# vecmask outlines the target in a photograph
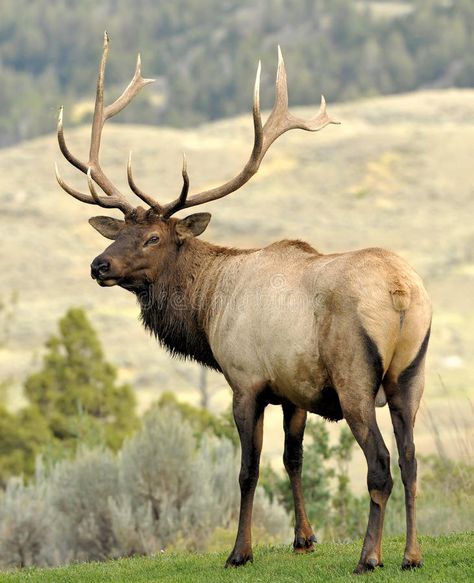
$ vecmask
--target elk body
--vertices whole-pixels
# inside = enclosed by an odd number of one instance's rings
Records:
[[[118,285],[136,294],[140,304],[143,323],[172,354],[186,356],[223,373],[233,391],[233,411],[241,442],[242,454],[240,477],[241,499],[239,524],[235,545],[225,564],[238,566],[252,559],[251,520],[253,499],[258,477],[265,407],[275,403],[283,407],[285,436],[284,463],[291,482],[295,507],[295,551],[311,551],[316,539],[305,512],[301,482],[303,434],[308,411],[336,421],[345,418],[367,459],[370,513],[357,574],[382,564],[381,543],[385,507],[392,488],[389,455],[376,422],[375,409],[376,396],[388,402],[398,447],[401,472],[405,489],[407,532],[403,568],[421,566],[415,519],[416,465],[413,427],[424,384],[424,366],[431,320],[431,305],[420,278],[404,260],[387,250],[372,248],[324,256],[305,242],[284,240],[260,249],[228,249],[198,239],[210,220],[209,213],[196,213],[180,220],[171,216],[179,210],[223,197],[243,185],[257,170],[269,146],[281,134],[291,129],[319,130],[333,122],[327,115],[323,99],[319,115],[307,122],[288,113],[285,69],[280,52],[275,105],[266,124],[262,126],[259,104],[259,66],[255,88],[253,114],[256,139],[251,156],[241,173],[220,187],[188,197],[189,181],[185,161],[183,165],[183,188],[177,200],[163,206],[137,187],[128,164],[129,187],[149,206],[133,208],[102,171],[99,162],[100,137],[105,120],[122,110],[149,80],[141,78],[139,59],[133,81],[115,102],[104,109],[103,89],[108,40],[106,35],[99,74],[89,161],[84,164],[69,151],[64,138],[61,112],[58,128],[59,145],[67,160],[87,175],[90,194],[74,190],[57,175],[60,186],[81,202],[122,209],[124,221],[101,216],[90,219],[92,226],[114,242],[91,263],[91,276],[102,286]]]

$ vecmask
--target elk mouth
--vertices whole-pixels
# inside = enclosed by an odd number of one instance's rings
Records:
[[[119,283],[119,279],[114,278],[110,278],[104,279],[97,278],[96,280],[99,286],[104,287],[111,287],[116,285]]]
[[[108,274],[101,275],[91,274],[92,279],[94,279],[99,286],[104,287],[108,287],[119,286],[127,290],[131,291],[135,291],[139,286],[136,281],[125,277],[121,277],[117,276],[115,277]]]
[[[121,278],[112,276],[108,273],[103,273],[103,274],[91,271],[91,278],[96,281],[99,286],[104,287],[111,287],[116,285],[120,283]]]

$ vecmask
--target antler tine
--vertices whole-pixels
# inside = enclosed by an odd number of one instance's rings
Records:
[[[90,166],[87,171],[87,181],[89,189],[93,199],[97,205],[106,208],[110,208],[105,201],[106,199],[102,201],[100,196],[97,191],[92,177],[92,169]],[[110,202],[110,196],[109,199]]]
[[[104,87],[105,71],[109,49],[109,39],[107,31],[104,31],[103,51],[100,63],[96,89],[96,95],[91,134],[91,142],[90,147],[89,162],[95,161],[97,164],[98,162],[102,129],[104,124]]]
[[[261,66],[260,61],[258,65],[254,90],[253,105],[254,143],[251,155],[243,169],[237,176],[218,187],[195,194],[188,198],[183,203],[179,203],[180,198],[168,204],[163,206],[164,216],[168,217],[178,210],[206,203],[223,197],[233,192],[242,186],[256,173],[265,154],[270,146],[280,135],[292,129],[302,129],[310,131],[317,131],[332,123],[339,123],[329,117],[326,111],[324,98],[322,98],[320,111],[314,118],[307,120],[297,117],[290,113],[288,109],[287,75],[281,50],[278,45],[278,66],[276,80],[276,90],[274,106],[266,122],[262,128],[259,97]]]
[[[153,198],[140,189],[137,185],[133,177],[132,170],[132,153],[130,150],[127,166],[127,175],[128,183],[132,191],[142,200],[151,207],[157,210],[157,212],[161,213],[162,209],[161,205]]]
[[[87,165],[82,162],[71,153],[66,144],[64,136],[63,115],[63,111],[64,109],[62,105],[59,110],[57,129],[57,134],[59,146],[61,151],[66,159],[74,166],[83,172],[87,172]]]
[[[101,197],[97,191],[95,185],[92,175],[92,169],[93,168],[89,167],[87,173],[87,179],[90,192],[96,204],[104,208],[117,208],[121,210],[124,214],[131,212],[134,208],[121,196],[113,195],[106,197]]]
[[[124,109],[133,99],[141,89],[147,85],[156,81],[156,79],[148,78],[146,79],[141,76],[141,57],[138,53],[135,72],[132,80],[120,96],[111,104],[105,108],[104,116],[105,120],[114,116]]]
[[[185,153],[183,151],[183,159],[182,172],[183,184],[179,199],[180,205],[185,205],[189,189],[190,182],[189,177],[187,170],[187,161]]]
[[[275,99],[274,110],[281,110],[285,112],[288,110],[288,96],[287,77],[286,70],[280,44],[277,48],[278,54],[278,60],[276,80],[276,94]]]
[[[81,192],[68,185],[60,175],[57,164],[55,164],[55,173],[56,179],[61,188],[70,195],[82,202],[89,204],[98,205],[107,208],[118,208],[125,214],[132,211],[133,207],[124,199],[113,196],[106,198],[100,197],[97,193],[95,189],[90,189],[92,196]],[[91,169],[89,168],[87,172],[88,180],[92,181],[90,174]]]
[[[274,107],[275,115],[286,116],[286,120],[288,125],[283,131],[287,131],[290,129],[301,129],[309,131],[319,131],[329,124],[340,124],[340,122],[329,117],[326,110],[326,101],[322,94],[321,99],[320,109],[317,115],[309,120],[305,120],[292,114],[288,110],[288,100],[287,79],[286,70],[280,46],[278,46],[278,60],[279,58],[276,86],[276,99]]]
[[[179,196],[176,200],[169,204],[162,207],[162,216],[165,218],[169,218],[173,214],[179,210],[187,207],[186,202],[190,184],[189,177],[187,170],[187,162],[185,153],[183,151],[183,161],[182,172],[183,184],[181,192]]]
[[[93,200],[91,196],[76,190],[67,184],[61,176],[59,172],[58,166],[55,162],[55,176],[58,183],[63,190],[78,200],[85,203],[92,204],[96,204],[95,200]]]
[[[254,88],[253,105],[254,138],[254,145],[252,154],[256,152],[261,150],[263,143],[263,130],[261,118],[260,105],[260,90],[261,68],[261,61],[259,61],[258,64]]]
[[[284,61],[280,46],[278,46],[278,68],[276,80],[276,91],[275,102],[271,113],[264,127],[265,141],[262,151],[262,157],[273,142],[282,134],[292,129],[301,129],[309,131],[318,131],[330,124],[339,124],[340,122],[334,120],[329,117],[326,110],[326,103],[323,95],[321,98],[321,103],[319,112],[316,116],[308,120],[296,116],[289,112],[288,107],[288,100],[287,77]]]

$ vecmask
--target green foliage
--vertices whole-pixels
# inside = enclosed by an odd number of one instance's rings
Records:
[[[0,379],[0,489],[5,489],[8,477],[23,474],[32,475],[35,468],[35,459],[49,438],[49,433],[47,425],[41,415],[34,409],[25,409],[15,414],[9,411],[5,404],[7,400],[8,388],[10,379]],[[11,328],[14,322],[15,308],[17,301],[17,294],[13,293],[7,298],[0,297],[0,351],[7,344]]]
[[[334,474],[334,469],[328,466],[327,461],[331,458],[333,451],[329,443],[329,435],[324,421],[308,421],[305,433],[304,470],[302,476],[302,484],[305,495],[306,509],[311,522],[318,528],[326,522],[330,506],[330,481]],[[288,479],[285,475],[279,482],[278,487],[279,497],[288,511],[293,510],[293,498]],[[311,440],[308,444],[307,438]]]
[[[16,479],[9,479],[4,497],[0,497],[0,565],[4,567],[59,564],[75,561],[103,560],[120,556],[158,553],[160,549],[205,550],[210,540],[215,546],[216,538],[223,529],[235,528],[239,509],[238,453],[227,439],[204,434],[199,441],[193,435],[194,427],[173,408],[160,407],[147,414],[142,428],[126,441],[118,456],[103,448],[88,449],[80,447],[74,458],[61,460],[43,472],[40,465],[36,478],[26,486]],[[254,516],[262,540],[281,542],[290,536],[288,515],[278,503],[269,501],[260,487],[255,497]],[[48,530],[44,537],[40,537],[41,529]]]
[[[420,532],[428,532],[436,534],[443,532],[461,531],[471,529],[474,522],[474,464],[438,456],[430,456],[421,460],[424,470],[421,476],[419,492],[419,507],[418,520]]]
[[[5,488],[8,477],[24,474],[30,476],[34,473],[36,459],[50,438],[49,428],[44,418],[32,407],[15,414],[8,411],[4,405],[0,404],[0,489]]]
[[[319,533],[332,540],[351,540],[365,533],[367,500],[365,496],[359,497],[355,496],[350,489],[349,468],[355,441],[348,427],[344,426],[341,430],[338,443],[331,446],[326,422],[319,420],[312,420],[307,423],[305,435],[304,460],[302,483],[308,517]],[[267,491],[274,494],[289,512],[293,512],[293,499],[288,477],[284,476],[280,477],[266,465],[262,473],[262,481]]]
[[[353,435],[347,426],[343,426],[340,433],[338,444],[333,447],[332,456],[336,463],[335,479],[336,485],[331,502],[330,523],[325,525],[331,540],[351,540],[364,534],[366,526],[366,513],[368,504],[365,496],[359,497],[355,496],[350,489],[349,468],[355,442]]]
[[[330,445],[326,424],[322,421],[310,421],[307,427],[305,445],[304,465],[302,481],[307,511],[310,521],[323,538],[338,541],[347,541],[364,535],[367,522],[369,499],[367,493],[357,496],[352,492],[349,476],[349,467],[355,441],[348,427],[342,427],[337,445]],[[474,490],[474,465],[465,461],[453,460],[442,454],[420,459],[418,477],[417,518],[418,529],[421,534],[439,534],[448,532],[469,530],[474,522],[474,505],[472,501]],[[384,532],[393,535],[403,535],[406,529],[405,514],[405,494],[396,455],[393,455],[391,469],[394,485],[386,510]],[[280,476],[267,465],[261,471],[261,482],[268,493],[282,503],[289,513],[293,513],[293,503],[290,486],[286,476]]]
[[[156,408],[161,409],[165,408],[177,410],[181,415],[193,427],[195,438],[200,440],[203,434],[211,434],[221,438],[226,438],[236,446],[239,444],[238,436],[231,412],[219,415],[215,415],[207,409],[196,407],[190,404],[178,400],[174,393],[168,392],[164,392],[152,409]]]
[[[135,411],[135,398],[130,386],[118,384],[116,369],[106,361],[98,337],[82,309],[75,308],[69,310],[59,322],[59,334],[48,339],[42,369],[30,375],[25,382],[25,393],[28,403],[24,408],[14,413],[9,411],[0,398],[0,488],[4,488],[10,475],[30,477],[34,474],[36,458],[40,455],[51,461],[73,454],[79,445],[94,446],[104,445],[115,451],[121,447],[123,440],[137,428],[138,420]]]
[[[14,321],[15,309],[18,298],[18,294],[14,291],[7,298],[0,296],[0,351],[4,348],[7,343],[10,333],[10,331]],[[6,401],[10,379],[2,378],[0,381],[0,408],[2,407],[2,403]]]
[[[140,98],[140,106],[127,109],[120,116],[121,121],[160,123],[185,126],[249,110],[253,76],[258,58],[264,59],[262,97],[265,108],[271,100],[276,43],[281,42],[291,66],[289,71],[292,104],[314,104],[320,90],[332,101],[351,99],[358,96],[405,91],[424,86],[473,86],[474,70],[470,56],[474,50],[472,27],[474,10],[472,1],[416,0],[406,3],[409,9],[389,18],[376,18],[376,9],[383,1],[355,2],[348,0],[322,0],[296,3],[289,0],[262,0],[258,3],[247,0],[177,0],[141,0],[135,3],[131,20],[128,1],[124,0],[62,2],[58,0],[3,0],[0,24],[0,74],[2,81],[0,100],[0,146],[53,130],[58,105],[65,104],[69,124],[84,121],[84,116],[66,106],[82,100],[92,101],[95,67],[99,57],[102,31],[108,28],[113,42],[107,82],[110,95],[119,94],[132,70],[135,54],[141,50],[146,74],[160,80]]]
[[[75,448],[77,444],[91,439],[95,441],[102,436],[106,445],[114,450],[118,450],[126,435],[130,434],[137,426],[137,420],[134,412],[135,400],[131,387],[117,384],[117,370],[106,361],[97,335],[82,309],[74,308],[69,310],[59,323],[59,335],[51,337],[46,343],[47,351],[43,359],[43,365],[41,370],[29,376],[25,383],[25,394],[33,408],[37,408],[41,416],[45,419],[54,438],[60,441],[62,446]]]

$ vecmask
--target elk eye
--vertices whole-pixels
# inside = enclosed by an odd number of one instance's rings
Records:
[[[151,237],[146,241],[145,246],[146,246],[150,245],[155,244],[159,241],[159,237],[155,235]]]

